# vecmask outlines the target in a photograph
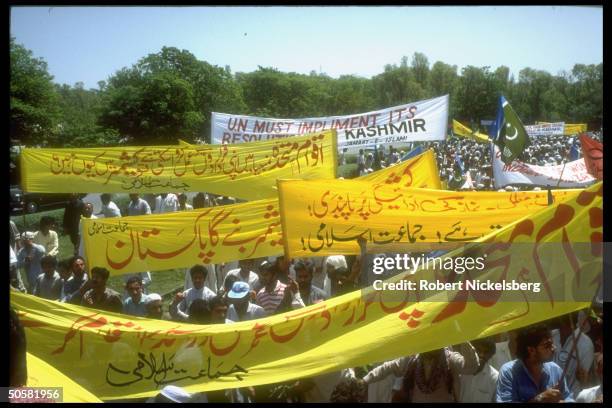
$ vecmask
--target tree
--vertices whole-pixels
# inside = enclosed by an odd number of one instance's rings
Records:
[[[47,145],[52,146],[57,144],[57,122],[59,115],[57,103],[57,95],[52,81],[53,77],[48,73],[46,62],[42,59],[33,57],[32,52],[21,45],[16,43],[13,37],[10,41],[10,139],[20,140],[25,145]]]
[[[449,117],[452,118],[456,116],[458,105],[456,101],[459,79],[456,65],[448,65],[438,60],[432,67],[429,76],[429,88],[428,97],[436,97],[448,94],[449,96]]]
[[[492,75],[487,66],[480,68],[472,66],[467,66],[462,69],[458,93],[456,100],[458,104],[458,109],[457,113],[459,117],[472,123],[479,124],[481,119],[488,119],[494,117],[497,107],[497,99],[498,95]]]
[[[210,140],[210,119],[212,111],[241,113],[246,110],[241,91],[228,67],[223,68],[214,66],[199,60],[190,52],[172,47],[163,47],[159,53],[148,55],[130,68],[125,68],[117,72],[109,80],[102,94],[103,98],[100,120],[101,125],[115,129],[124,136],[128,136],[140,142],[149,144],[154,141],[161,143],[175,143],[178,138],[193,142],[198,139]]]
[[[58,95],[59,108],[61,112],[58,128],[58,137],[63,147],[91,147],[117,144],[119,140],[119,134],[111,129],[107,129],[103,128],[97,124],[100,106],[100,98],[99,91],[94,89],[85,90],[82,82],[78,82],[72,87],[66,84],[62,85],[56,85],[56,91]]]
[[[426,93],[424,88],[417,82],[411,68],[406,65],[406,59],[404,59],[401,66],[391,65],[386,65],[383,73],[372,78],[372,86],[377,99],[377,107],[388,107],[416,101],[424,98]]]
[[[154,144],[175,143],[179,138],[193,141],[200,133],[201,126],[204,121],[202,114],[195,107],[194,92],[190,84],[173,72],[158,72],[147,74],[137,80],[134,84],[118,87],[110,87],[105,96],[107,100],[105,109],[100,118],[100,123],[107,127],[115,129],[123,136],[131,137],[136,143]]]
[[[423,54],[418,52],[414,52],[411,64],[413,73],[416,81],[423,89],[427,88],[427,83],[429,75],[429,63],[427,57]]]
[[[576,64],[572,70],[570,78],[570,84],[568,88],[568,114],[571,120],[579,123],[590,122],[594,124],[602,122],[603,100],[603,64],[592,64],[588,65],[580,64]]]

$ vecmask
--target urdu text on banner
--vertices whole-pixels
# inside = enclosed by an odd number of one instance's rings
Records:
[[[373,188],[370,184],[355,180],[331,180],[327,181],[307,180],[279,180],[280,209],[286,255],[291,258],[338,255],[355,255],[360,253],[358,239],[363,238],[372,252],[385,252],[389,245],[415,244],[433,249],[438,244],[469,242],[476,240],[548,205],[547,191],[493,192],[431,190],[380,185]],[[575,196],[581,190],[554,190],[555,202],[563,202]]]
[[[95,219],[83,218],[83,236],[88,270],[95,266],[107,268],[112,275],[144,271],[166,270],[182,267],[188,268],[196,264],[218,263],[269,256],[277,256],[283,253],[282,231],[277,197],[244,203],[162,214]],[[429,150],[406,161],[358,178],[374,188],[378,184],[400,187],[420,187],[437,189],[441,187],[433,151]]]
[[[11,291],[10,300],[27,332],[28,352],[49,364],[101,399],[107,400],[155,396],[164,385],[172,384],[193,392],[253,386],[287,381],[424,352],[515,329],[587,307],[601,280],[603,250],[601,246],[603,189],[600,183],[581,192],[568,201],[547,206],[480,239],[487,265],[480,278],[494,281],[509,280],[540,282],[544,289],[538,293],[527,291],[513,295],[508,291],[494,291],[488,295],[474,289],[454,289],[419,298],[418,292],[406,289],[398,296],[391,290],[374,291],[370,288],[345,294],[307,307],[252,321],[215,325],[199,325],[150,319],[106,312],[48,300]],[[433,279],[436,271],[421,269],[412,274],[401,273],[387,282],[411,279]],[[553,252],[541,250],[550,243],[560,247]],[[462,278],[467,282],[475,279],[466,272]],[[461,249],[448,256],[466,254]],[[525,252],[525,245],[530,245],[531,251]],[[580,250],[586,244],[590,250]]]
[[[56,193],[159,193],[200,191],[251,200],[277,197],[276,180],[280,178],[298,178],[335,179],[337,164],[336,134],[334,130],[327,130],[319,133],[310,134],[289,140],[273,140],[235,145],[189,145],[130,147],[42,149],[23,149],[21,157],[22,186],[27,192]]]
[[[449,105],[449,95],[444,96],[365,113],[350,115],[313,118],[293,119],[268,118],[212,112],[211,129],[212,144],[233,144],[282,138],[330,129],[338,130],[338,148],[355,148],[387,144],[406,144],[416,141],[425,141],[444,140],[446,135]]]

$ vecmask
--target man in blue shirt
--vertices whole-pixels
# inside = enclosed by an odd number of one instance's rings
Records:
[[[560,402],[573,402],[572,394],[569,390],[562,372],[562,368],[552,361],[555,349],[551,332],[545,325],[534,325],[522,329],[517,336],[517,359],[504,364],[500,370],[497,383],[496,402],[549,402],[553,403]]]
[[[143,317],[147,315],[146,302],[147,304],[147,297],[143,294],[142,287],[142,280],[138,277],[131,277],[126,284],[126,290],[129,296],[123,303],[123,313]]]

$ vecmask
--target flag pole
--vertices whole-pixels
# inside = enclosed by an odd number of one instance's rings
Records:
[[[569,158],[569,156],[571,152],[571,147],[568,151],[567,149],[565,156],[561,173],[556,186],[558,188],[560,184],[564,171],[566,164]]]
[[[575,351],[577,364],[576,365],[576,373],[579,368],[579,359],[577,346],[577,342],[581,335],[584,324],[584,322],[578,326],[579,331],[577,337],[574,333],[575,329],[571,315],[570,316],[570,322],[572,333],[572,339],[573,341],[572,348],[564,365],[563,371],[559,381],[557,384],[557,389],[564,380],[567,374],[567,371],[569,367],[569,362],[573,356],[573,352]],[[602,286],[603,276],[602,276],[598,284],[598,286],[593,297],[589,308],[586,314],[587,318],[590,316],[593,310],[593,305]]]

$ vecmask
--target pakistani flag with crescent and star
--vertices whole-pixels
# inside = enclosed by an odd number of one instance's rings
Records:
[[[501,158],[504,163],[508,164],[518,157],[530,143],[528,135],[520,119],[504,96],[500,96],[496,125],[495,142],[499,147],[501,151]]]

